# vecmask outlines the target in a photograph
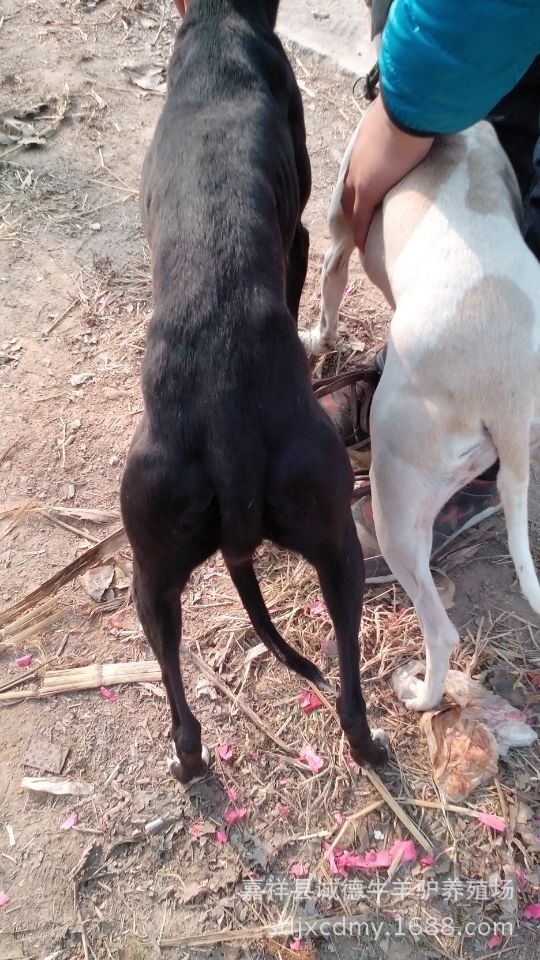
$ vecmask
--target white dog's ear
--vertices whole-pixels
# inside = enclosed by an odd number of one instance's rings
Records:
[[[393,0],[366,0],[366,4],[371,10],[371,37],[372,41],[382,33],[387,19],[389,10]]]

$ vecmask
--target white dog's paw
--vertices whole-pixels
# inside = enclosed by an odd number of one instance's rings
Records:
[[[405,707],[411,711],[420,712],[430,711],[436,708],[439,704],[442,698],[442,690],[430,691],[424,681],[417,684],[417,690],[415,696],[403,700]]]
[[[329,337],[322,334],[319,325],[308,330],[299,330],[298,333],[299,338],[308,356],[313,356],[322,355],[334,351],[336,344],[336,338]]]

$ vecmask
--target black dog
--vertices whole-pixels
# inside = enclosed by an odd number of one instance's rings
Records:
[[[339,650],[341,683],[340,719],[356,761],[374,763],[384,760],[386,751],[371,738],[360,685],[358,637],[363,595],[363,560],[350,509],[353,475],[340,437],[313,397],[307,360],[296,331],[299,302],[306,274],[309,237],[300,220],[311,189],[301,97],[290,64],[274,31],[278,0],[193,0],[178,34],[169,69],[168,96],[143,168],[142,210],[153,257],[154,316],[149,326],[142,376],[145,412],[131,446],[121,488],[122,517],[134,552],[134,596],[140,620],[161,667],[172,715],[172,735],[178,757],[172,772],[185,784],[206,773],[208,757],[201,744],[201,728],[186,702],[179,662],[181,627],[180,594],[194,568],[219,549],[258,636],[280,660],[312,683],[325,684],[319,669],[291,648],[273,626],[253,570],[252,554],[265,538],[301,554],[315,566],[334,626]]]

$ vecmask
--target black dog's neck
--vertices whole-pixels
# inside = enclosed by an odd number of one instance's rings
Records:
[[[191,15],[199,19],[211,16],[223,16],[230,12],[234,12],[250,23],[257,23],[272,30],[275,28],[279,4],[279,0],[191,0],[186,16],[187,21]]]

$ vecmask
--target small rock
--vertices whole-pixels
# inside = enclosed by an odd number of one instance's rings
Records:
[[[80,372],[82,373],[75,374],[70,377],[70,383],[73,387],[77,387],[82,385],[89,380],[93,380],[93,374],[90,372]]]

